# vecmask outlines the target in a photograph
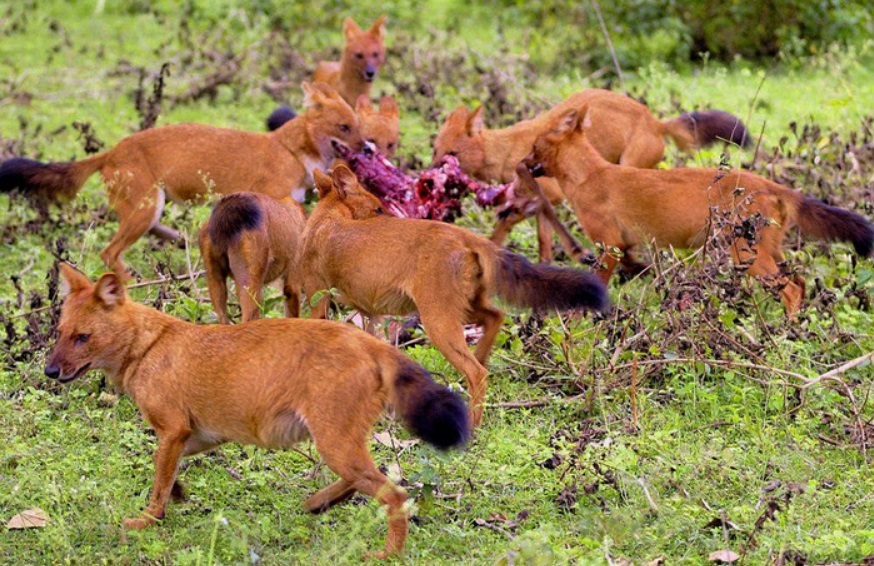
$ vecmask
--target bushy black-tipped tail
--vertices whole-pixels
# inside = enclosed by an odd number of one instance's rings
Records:
[[[809,236],[830,241],[842,241],[852,243],[857,254],[864,257],[871,255],[874,244],[874,224],[863,217],[851,211],[828,205],[821,201],[802,194],[798,209],[798,217],[797,222],[803,234]]]
[[[272,112],[266,121],[268,131],[275,131],[286,123],[294,119],[297,115],[289,106],[283,105]]]
[[[502,249],[497,252],[498,266],[495,275],[498,296],[514,305],[540,310],[554,309],[561,310],[584,308],[602,312],[606,310],[610,304],[605,285],[594,274],[579,270],[532,263],[522,256]]]
[[[744,124],[737,116],[720,110],[703,110],[683,114],[670,122],[682,127],[689,131],[694,138],[696,147],[705,147],[719,141],[734,143],[742,147],[749,147],[752,141]]]
[[[259,228],[264,220],[264,212],[254,196],[250,193],[232,193],[221,198],[215,206],[208,221],[207,232],[214,255],[224,255],[229,247],[239,236],[244,230],[254,230]]]
[[[411,360],[405,358],[401,362],[395,378],[393,390],[393,403],[407,428],[420,438],[441,450],[465,444],[470,434],[467,410],[464,403],[457,394],[435,383],[431,378],[426,369]]]
[[[28,198],[45,202],[54,202],[73,198],[89,176],[100,167],[103,161],[103,154],[92,158],[77,162],[44,163],[26,158],[13,158],[0,163],[0,192],[17,193]]]

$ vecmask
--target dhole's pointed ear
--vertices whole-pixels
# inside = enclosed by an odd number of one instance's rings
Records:
[[[399,117],[399,108],[396,102],[392,97],[388,96],[384,96],[380,99],[379,106],[379,113],[383,115],[390,117]]]
[[[470,135],[475,135],[481,132],[484,128],[484,122],[483,118],[484,108],[481,104],[471,113],[467,119],[467,130]]]
[[[108,273],[101,276],[96,285],[94,293],[95,297],[107,306],[112,307],[120,305],[125,302],[127,296],[125,286],[121,279],[115,273]]]
[[[309,83],[304,81],[300,84],[304,94],[303,105],[305,108],[312,107],[320,109],[323,95]]]
[[[447,117],[446,122],[466,122],[469,115],[469,111],[465,106],[461,105],[454,109]]]
[[[373,36],[377,38],[382,38],[384,32],[384,28],[386,19],[386,15],[382,13],[379,17],[370,28],[369,33]]]
[[[66,262],[61,262],[59,265],[61,280],[60,292],[62,297],[66,297],[71,294],[91,286],[91,281],[86,275]]]
[[[354,38],[354,37],[363,33],[362,30],[355,21],[350,17],[346,17],[343,23],[343,31],[346,38],[349,39]]]
[[[589,112],[588,104],[584,104],[583,106],[579,107],[578,111],[580,116],[577,127],[581,130],[590,128],[592,124],[591,118]]]
[[[333,182],[331,177],[320,170],[313,170],[314,183],[319,192],[319,198],[322,199],[326,197],[331,191],[333,187]]]
[[[335,166],[332,173],[333,185],[340,197],[345,199],[350,192],[354,192],[358,185],[357,178],[349,168],[342,164]]]
[[[365,113],[369,114],[373,112],[373,105],[368,95],[364,94],[360,94],[356,101],[355,108],[355,112],[358,114]]]
[[[580,114],[578,109],[570,109],[561,114],[558,119],[556,127],[553,129],[557,133],[562,134],[576,129],[580,121]]]

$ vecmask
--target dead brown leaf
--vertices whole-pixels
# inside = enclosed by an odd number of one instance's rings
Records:
[[[14,516],[6,523],[6,528],[11,529],[44,528],[49,518],[41,508],[33,508],[24,511]]]

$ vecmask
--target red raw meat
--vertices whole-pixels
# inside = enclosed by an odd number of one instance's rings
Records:
[[[451,222],[461,214],[461,201],[468,193],[473,193],[481,206],[497,206],[513,199],[513,183],[491,186],[473,179],[461,171],[458,161],[454,156],[447,155],[434,167],[423,172],[416,178],[406,174],[377,152],[354,153],[346,149],[341,155],[349,164],[361,184],[380,199],[389,211],[398,217],[425,219]]]

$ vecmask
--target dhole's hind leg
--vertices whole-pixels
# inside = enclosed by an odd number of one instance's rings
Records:
[[[202,229],[199,235],[199,246],[201,251],[201,255],[206,267],[206,276],[210,298],[219,323],[224,324],[230,324],[227,307],[227,279],[228,273],[226,273],[225,267],[220,259],[213,257],[212,248],[206,230]]]
[[[473,307],[470,319],[473,323],[482,326],[483,330],[483,334],[473,354],[479,363],[485,366],[487,362],[504,319],[504,313],[490,304],[487,298],[482,293],[477,299]]]
[[[462,372],[465,376],[471,400],[469,406],[471,423],[475,428],[481,424],[487,386],[487,370],[471,352],[464,337],[463,324],[452,315],[421,308],[420,313],[422,325],[433,344],[455,368]],[[441,302],[436,300],[438,310]],[[487,339],[485,330],[483,339]],[[494,342],[494,335],[490,341]],[[491,345],[487,348],[490,352]]]
[[[285,304],[286,317],[292,318],[296,318],[300,316],[301,289],[301,285],[293,267],[288,270],[283,281],[283,292]]]
[[[121,277],[127,278],[125,266],[121,258],[124,251],[156,224],[164,207],[164,195],[163,191],[154,186],[149,187],[139,179],[130,179],[127,183],[120,186],[114,186],[110,188],[110,205],[115,209],[119,219],[119,226],[117,231],[100,255],[106,265]]]
[[[639,134],[632,137],[619,159],[619,165],[648,169],[655,168],[664,156],[664,149],[665,145],[664,141],[660,138],[649,135],[641,135]]]
[[[737,240],[731,247],[733,259],[740,264],[747,261],[751,258],[755,258],[747,272],[751,277],[767,279],[783,285],[779,292],[787,315],[790,319],[800,310],[804,297],[804,280],[797,277],[793,281],[781,273],[778,263],[783,261],[783,257],[779,247],[783,235],[766,228],[762,230],[757,254],[745,241]]]
[[[231,271],[234,277],[242,314],[242,322],[246,322],[260,318],[260,310],[263,300],[263,289],[267,260],[268,250],[264,249],[254,250],[232,248],[228,250],[228,259]],[[240,248],[246,243],[241,242]]]
[[[318,450],[328,467],[340,476],[341,480],[321,490],[308,500],[306,505],[309,510],[318,509],[317,503],[324,503],[351,495],[348,490],[358,491],[375,498],[387,508],[388,522],[388,531],[384,551],[377,556],[381,558],[402,553],[408,533],[407,513],[403,506],[407,499],[406,491],[394,484],[376,468],[367,449],[366,443],[367,439],[366,434],[359,435],[358,431],[361,427],[347,426],[340,428],[324,429],[318,424],[323,421],[313,421],[311,425],[311,434]]]

